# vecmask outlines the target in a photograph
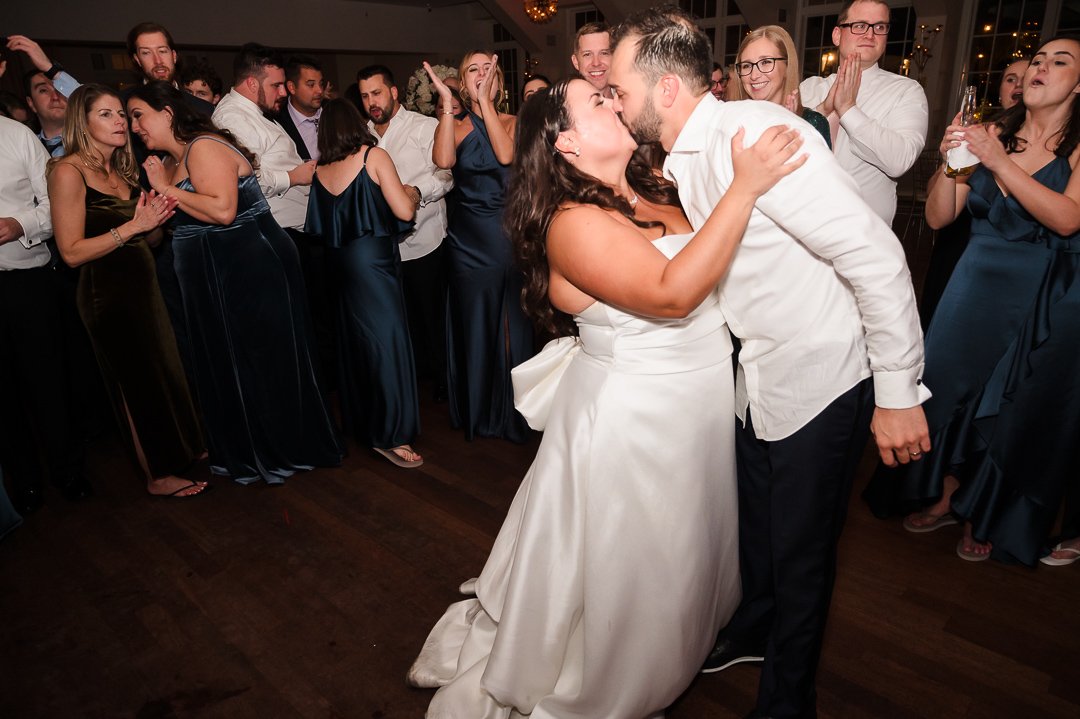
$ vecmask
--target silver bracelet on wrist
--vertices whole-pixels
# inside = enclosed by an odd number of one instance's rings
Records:
[[[124,243],[121,236],[116,228],[110,228],[109,231],[118,247],[123,246]]]

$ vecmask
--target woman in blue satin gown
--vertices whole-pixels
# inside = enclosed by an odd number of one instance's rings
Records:
[[[440,97],[433,159],[439,167],[452,169],[457,203],[449,221],[447,244],[449,299],[448,304],[448,384],[452,424],[463,429],[468,440],[477,436],[498,437],[520,442],[529,436],[524,418],[514,409],[510,370],[533,355],[533,329],[520,307],[522,279],[513,262],[512,247],[503,227],[503,214],[516,118],[499,112],[496,106],[503,93],[502,73],[495,55],[475,51],[465,56],[458,71],[462,84],[460,94],[468,112],[462,120],[454,119],[450,89],[426,66]]]
[[[400,467],[418,467],[424,460],[411,446],[420,431],[416,378],[401,283],[399,239],[411,229],[416,206],[406,193],[390,156],[379,147],[358,110],[348,101],[339,99],[323,102],[318,135],[320,157],[309,198],[306,232],[320,237],[327,249],[327,263],[335,274],[335,291],[338,295],[338,363],[340,402],[346,432],[351,432],[359,444],[371,447]]]
[[[954,220],[965,201],[972,218],[971,238],[940,300],[927,333],[925,381],[934,394],[925,406],[934,449],[907,469],[898,485],[900,501],[937,502],[906,521],[917,528],[942,526],[949,512],[966,521],[965,535],[956,548],[960,557],[974,562],[989,557],[1033,565],[1039,558],[1069,482],[1075,482],[1080,431],[1080,222],[1080,104],[1080,41],[1056,38],[1042,46],[1024,75],[1023,103],[1004,113],[994,127],[947,127],[941,153],[959,144],[953,133],[961,133],[982,163],[967,181],[938,176],[931,182],[926,212],[929,225],[936,228]],[[879,515],[889,510],[882,487],[898,480],[878,475],[866,496]]]
[[[342,450],[316,380],[303,282],[296,247],[271,215],[247,153],[229,134],[189,109],[180,92],[167,83],[157,82],[137,87],[127,101],[133,129],[151,149],[167,152],[166,161],[151,156],[144,164],[151,186],[178,201],[174,223],[173,248],[191,346],[191,363],[208,443],[212,470],[245,485],[260,480],[276,485],[297,471],[340,464]]]

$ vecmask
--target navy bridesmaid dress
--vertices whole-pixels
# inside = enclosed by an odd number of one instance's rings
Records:
[[[503,228],[503,214],[509,169],[497,161],[483,119],[470,112],[474,130],[459,144],[453,174],[458,201],[449,221],[447,243],[449,299],[448,306],[448,378],[451,420],[455,427],[463,427],[467,440],[478,436],[503,438],[522,443],[529,435],[528,425],[514,407],[510,369],[533,356],[533,330],[520,305],[523,276],[515,269],[511,243]]]
[[[338,334],[338,383],[343,424],[360,445],[388,449],[411,443],[419,435],[420,427],[414,363],[402,290],[398,240],[414,226],[395,217],[380,189],[367,172],[365,151],[364,166],[353,181],[338,195],[330,194],[315,175],[309,200],[305,232],[319,236],[327,249],[327,260],[339,298],[337,310]]]
[[[271,214],[255,175],[239,178],[237,215],[230,225],[209,225],[177,209],[174,221],[173,248],[191,349],[192,370],[201,407],[212,470],[244,484],[261,480],[278,485],[296,471],[339,464],[343,453],[316,380],[304,286],[296,247]],[[177,185],[181,190],[193,189],[187,178]],[[217,139],[206,135],[193,141]]]
[[[1014,198],[1004,196],[990,172],[981,167],[971,176],[968,208],[973,220],[970,240],[939,302],[926,337],[925,381],[934,395],[925,405],[933,450],[901,472],[879,472],[865,495],[878,515],[942,497],[944,475],[953,473],[961,482],[952,499],[953,512],[972,523],[975,540],[993,542],[992,558],[1032,565],[1037,561],[1080,459],[1080,278],[1080,233],[1064,237],[1039,224]],[[1032,176],[1056,193],[1064,191],[1072,171],[1067,158],[1057,157]]]

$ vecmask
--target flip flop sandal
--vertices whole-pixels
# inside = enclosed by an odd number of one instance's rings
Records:
[[[962,539],[957,543],[956,550],[957,556],[966,561],[975,562],[987,561],[990,557],[990,552],[983,554],[964,549],[964,539]]]
[[[958,524],[957,518],[950,513],[937,516],[924,511],[916,514],[910,515],[903,520],[903,528],[908,531],[914,533],[927,533],[932,532],[944,527]],[[933,521],[921,524],[916,524],[911,521],[915,519],[928,520],[933,519]]]
[[[1051,566],[1066,566],[1080,560],[1080,549],[1068,547],[1063,547],[1061,542],[1050,551],[1055,552],[1065,552],[1070,554],[1071,556],[1063,558],[1055,558],[1048,555],[1040,558],[1041,563]]]
[[[423,459],[413,460],[406,460],[391,449],[373,448],[374,451],[380,454],[397,466],[404,468],[415,468],[420,467],[423,463]]]
[[[151,494],[151,496],[161,499],[175,499],[182,500],[191,499],[202,495],[211,489],[211,485],[207,483],[203,483],[191,481],[190,484],[183,486],[171,493],[163,494]],[[199,491],[186,495],[181,493],[193,488],[199,488]]]

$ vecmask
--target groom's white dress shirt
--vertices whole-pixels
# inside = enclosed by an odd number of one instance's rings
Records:
[[[838,397],[864,379],[873,376],[877,407],[898,409],[918,406],[931,395],[921,383],[923,364],[922,335],[905,254],[891,229],[863,200],[855,181],[842,169],[816,130],[778,104],[752,101],[720,103],[707,93],[693,112],[673,145],[663,171],[677,183],[683,206],[695,230],[701,227],[734,179],[730,140],[740,127],[746,128],[745,146],[749,147],[768,127],[785,124],[801,130],[808,162],[759,198],[729,272],[719,287],[721,307],[731,330],[742,342],[736,388],[736,413],[745,422],[747,407],[751,408],[756,435],[762,440],[777,441],[798,431]]]

